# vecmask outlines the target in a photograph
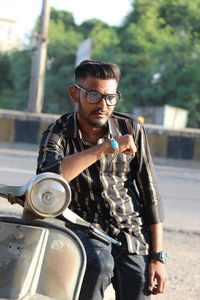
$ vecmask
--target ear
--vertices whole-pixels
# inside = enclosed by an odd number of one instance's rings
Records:
[[[74,86],[73,85],[68,87],[68,92],[70,99],[74,102],[78,102],[78,93],[79,93],[78,89]]]

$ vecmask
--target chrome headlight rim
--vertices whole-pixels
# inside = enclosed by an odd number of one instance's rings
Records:
[[[32,178],[28,184],[28,189],[27,187],[25,198],[25,208],[26,208],[34,214],[40,217],[45,218],[55,217],[61,214],[69,205],[71,201],[71,190],[69,185],[67,181],[60,175],[54,173],[48,172],[44,173],[42,173],[37,175],[33,178]],[[45,213],[38,210],[35,206],[33,202],[33,195],[34,191],[38,184],[48,180],[53,180],[59,182],[64,188],[66,195],[66,200],[64,204],[61,209],[60,209],[54,213]]]

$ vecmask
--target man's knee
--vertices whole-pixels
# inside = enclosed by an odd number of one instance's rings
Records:
[[[97,274],[102,274],[112,276],[113,274],[114,265],[114,261],[112,256],[111,253],[110,253],[106,251],[100,251],[102,252],[98,253],[96,262],[93,266],[95,271],[99,273]]]
[[[87,270],[91,273],[104,274],[113,275],[114,264],[114,260],[112,255],[111,252],[111,247],[110,245],[108,246],[98,240],[94,239],[92,239],[86,234],[82,232],[79,231],[75,233],[78,235],[82,242],[84,246],[86,252],[87,260]]]

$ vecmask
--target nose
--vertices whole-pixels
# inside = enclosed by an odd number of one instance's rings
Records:
[[[106,99],[104,96],[98,104],[100,105],[98,106],[102,108],[102,109],[106,108],[107,110],[107,104]]]

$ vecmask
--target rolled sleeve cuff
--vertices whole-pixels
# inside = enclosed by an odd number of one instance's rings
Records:
[[[60,175],[62,174],[61,163],[62,160],[58,161],[57,161],[47,166],[40,165],[37,169],[36,173],[37,171],[37,175],[38,174],[46,172],[50,172],[55,173]]]
[[[145,207],[145,212],[144,210],[145,218],[145,219],[148,225],[156,224],[161,223],[164,221],[164,215],[163,208],[162,204],[156,204],[158,205],[152,204],[151,206]]]

